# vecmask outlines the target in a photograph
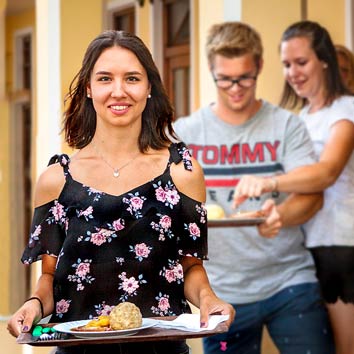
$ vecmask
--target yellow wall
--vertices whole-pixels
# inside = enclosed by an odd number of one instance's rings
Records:
[[[269,0],[265,1],[261,0],[244,0],[242,3],[242,21],[246,22],[253,26],[261,35],[264,47],[264,68],[258,82],[258,96],[268,100],[273,103],[277,104],[282,90],[283,82],[282,68],[279,56],[278,47],[281,35],[287,26],[301,19],[301,0]],[[321,0],[307,0],[307,19],[318,22],[324,26],[329,31],[334,42],[345,43],[345,16],[344,5],[345,1]]]
[[[11,270],[11,262],[20,260],[11,259],[11,240],[12,242],[11,234],[10,215],[11,201],[10,190],[11,186],[10,165],[11,164],[10,157],[10,101],[0,101],[0,110],[1,114],[0,125],[1,172],[0,181],[0,216],[2,232],[2,247],[0,247],[0,258],[2,262],[0,269],[0,314],[8,314],[10,311],[10,282],[13,277]],[[9,98],[13,93],[13,73],[14,33],[21,29],[30,27],[34,25],[34,20],[35,16],[34,11],[28,11],[16,16],[10,16],[6,18],[5,30],[6,30],[5,48],[6,78],[6,93]]]
[[[330,34],[333,41],[337,43],[345,44],[345,1],[321,0],[309,0],[308,3],[308,8],[307,12],[308,16],[308,19],[316,21],[320,23],[328,30]]]
[[[264,48],[264,64],[263,73],[260,75],[258,83],[258,96],[276,104],[278,102],[283,83],[282,68],[279,56],[278,46],[281,34],[287,26],[291,23],[299,20],[301,16],[301,8],[300,6],[301,0],[269,0],[265,1],[261,0],[247,0],[242,2],[242,20],[255,28],[261,35]]]
[[[62,97],[61,101],[63,102],[64,97],[68,91],[70,83],[80,68],[84,54],[88,45],[102,30],[102,1],[73,0],[61,0],[61,41],[60,45],[61,59],[61,81]],[[69,152],[67,147],[63,146],[64,151]]]
[[[150,22],[150,16],[151,6],[150,1],[145,1],[145,3],[143,7],[138,6],[138,17],[137,15],[138,21],[138,31],[137,35],[141,38],[148,48],[151,50],[151,43]]]
[[[211,2],[207,0],[200,0],[198,4],[198,17],[197,21],[198,27],[197,29],[199,38],[199,43],[195,42],[198,47],[199,61],[198,65],[195,69],[198,73],[200,80],[193,89],[197,90],[199,98],[200,96],[200,105],[203,106],[215,101],[216,90],[215,89],[215,85],[209,71],[208,64],[205,52],[205,46],[207,34],[210,27],[215,23],[223,22],[223,10],[224,2],[223,0]]]
[[[0,178],[0,202],[1,238],[0,257],[1,261],[0,274],[0,314],[5,314],[9,313],[9,290],[10,288],[9,283],[11,274],[10,273],[10,251],[11,247],[10,240],[10,222],[9,224],[10,217],[9,213],[10,203],[9,188],[10,184],[9,175],[9,162],[8,158],[9,154],[9,116],[8,103],[5,101],[0,101],[0,110],[1,114],[0,123],[0,130],[1,134],[0,145],[1,154],[0,169],[1,173]]]
[[[26,28],[34,26],[35,20],[35,14],[34,10],[30,10],[32,11],[27,11],[15,16],[8,16],[6,19],[6,87],[8,93],[12,92],[13,88],[12,82],[13,78],[13,58],[14,46],[13,48],[14,40],[14,32]]]

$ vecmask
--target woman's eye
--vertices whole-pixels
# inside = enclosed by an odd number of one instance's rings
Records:
[[[108,81],[111,79],[109,77],[105,76],[98,78],[98,81]]]
[[[135,76],[129,76],[128,78],[127,76],[127,81],[130,82],[137,82],[141,80],[137,77]]]

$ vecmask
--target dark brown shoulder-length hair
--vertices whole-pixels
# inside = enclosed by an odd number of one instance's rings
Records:
[[[341,95],[350,94],[350,91],[345,86],[341,79],[334,45],[327,30],[316,22],[310,21],[299,21],[289,26],[284,32],[281,38],[281,43],[289,40],[293,38],[304,37],[309,39],[311,46],[319,60],[327,64],[327,68],[325,71],[325,93],[326,91],[325,105],[328,105],[332,103],[334,99]],[[280,105],[291,109],[299,107],[301,108],[305,106],[307,102],[306,98],[299,97],[288,83],[289,82],[285,81],[280,101]]]
[[[140,38],[128,32],[122,31],[109,30],[103,32],[94,39],[89,45],[84,56],[81,68],[74,78],[69,87],[69,91],[65,98],[65,105],[68,101],[68,107],[64,112],[63,130],[65,134],[66,141],[70,147],[79,149],[84,147],[90,143],[94,135],[96,128],[96,112],[92,104],[92,100],[87,97],[87,89],[92,71],[95,64],[102,52],[106,49],[115,46],[119,46],[127,49],[134,53],[146,71],[149,82],[151,86],[151,98],[147,99],[147,103],[142,115],[142,127],[138,142],[140,151],[145,152],[148,148],[161,149],[169,145],[171,141],[168,134],[173,137],[176,137],[172,125],[174,113],[173,109],[164,87],[158,70],[152,58],[151,53]]]

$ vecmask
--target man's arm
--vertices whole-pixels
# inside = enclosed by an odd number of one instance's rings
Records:
[[[323,193],[303,194],[290,194],[282,203],[277,206],[277,209],[280,215],[283,227],[288,227],[300,225],[306,222],[311,218],[322,208],[323,202]]]
[[[267,200],[263,205],[261,209],[268,210],[267,217],[264,223],[258,225],[258,232],[262,237],[271,238],[276,237],[281,228],[301,225],[307,221],[316,214],[316,212],[322,208],[323,202],[323,193],[316,193],[314,194],[291,194],[280,204],[276,206],[272,202],[271,200]]]

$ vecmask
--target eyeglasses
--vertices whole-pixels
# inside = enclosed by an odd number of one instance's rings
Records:
[[[214,76],[213,77],[215,83],[218,88],[225,89],[230,89],[234,84],[238,84],[241,88],[248,88],[253,87],[257,79],[257,75],[253,76],[247,76],[241,77],[237,79],[221,78],[219,79]]]

